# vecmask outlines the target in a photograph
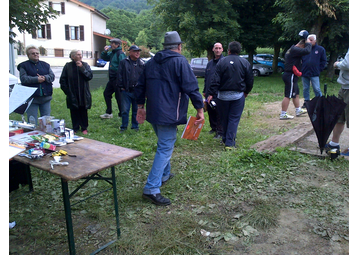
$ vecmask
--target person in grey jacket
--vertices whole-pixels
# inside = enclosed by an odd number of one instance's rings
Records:
[[[87,63],[82,61],[82,55],[80,50],[72,50],[70,54],[71,62],[66,63],[62,71],[60,79],[60,86],[63,91],[66,95],[66,100],[67,106],[70,110],[72,124],[74,132],[76,132],[81,128],[83,134],[87,134],[88,122],[88,115],[87,110],[91,108],[92,100],[88,81],[93,78],[93,74],[90,67]]]
[[[328,144],[327,142],[325,149],[326,149],[326,153],[330,155],[330,154],[334,153],[334,157],[331,156],[332,159],[336,158],[340,155],[349,156],[349,149],[348,149],[341,153],[340,151],[340,147],[339,143],[340,137],[344,129],[345,123],[348,129],[349,127],[349,49],[345,56],[343,60],[339,62],[338,61],[334,63],[334,67],[340,70],[339,76],[337,80],[338,83],[342,85],[338,95],[338,98],[342,100],[347,104],[343,112],[340,116],[333,130],[333,134],[332,139]]]

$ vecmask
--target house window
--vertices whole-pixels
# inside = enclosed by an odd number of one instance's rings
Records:
[[[68,40],[77,40],[84,41],[84,25],[76,26],[65,25],[65,39]]]
[[[50,2],[49,3],[49,7],[56,11],[57,11],[58,14],[65,14],[65,2],[56,3]]]
[[[36,31],[36,30],[32,32],[32,38],[35,39],[40,39],[38,38],[45,39],[51,39],[51,24],[47,24],[45,25],[41,25],[39,30]]]

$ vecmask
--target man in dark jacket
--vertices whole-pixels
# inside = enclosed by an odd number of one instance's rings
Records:
[[[240,57],[239,55],[241,51],[241,43],[234,41],[229,43],[228,52],[228,56],[220,60],[216,66],[216,71],[208,92],[209,94],[208,101],[209,105],[213,97],[217,96],[217,106],[223,130],[223,135],[222,140],[225,145],[225,149],[228,150],[235,148],[235,141],[238,127],[245,103],[245,99],[253,87],[253,75],[250,63],[245,59]]]
[[[119,65],[118,71],[118,75],[117,84],[121,91],[121,104],[122,120],[122,124],[120,128],[120,132],[124,132],[127,128],[129,120],[129,113],[132,104],[132,118],[131,120],[132,124],[131,129],[138,131],[139,129],[138,123],[136,119],[137,111],[137,104],[134,95],[134,88],[138,81],[139,77],[143,71],[144,67],[144,62],[139,58],[141,49],[137,45],[132,45],[129,49],[129,56],[122,60]]]
[[[160,186],[174,176],[170,171],[171,170],[170,161],[176,139],[177,125],[186,124],[189,98],[197,112],[195,125],[199,125],[204,119],[202,96],[199,91],[198,82],[185,57],[180,54],[182,49],[182,42],[179,35],[176,31],[170,31],[165,34],[164,43],[164,50],[157,53],[154,58],[148,61],[135,89],[135,94],[138,106],[137,119],[140,125],[146,120],[151,123],[158,139],[157,146],[157,151],[143,193],[143,197],[158,205],[167,205],[171,204],[170,199],[163,197],[160,193]],[[143,108],[146,103],[146,110]]]
[[[40,109],[40,116],[51,116],[51,103],[53,90],[52,83],[55,79],[55,76],[48,63],[39,60],[39,49],[34,46],[28,46],[26,49],[26,53],[29,59],[26,61],[21,63],[16,67],[19,71],[21,83],[25,86],[38,88],[37,89],[34,94],[33,100],[27,110],[27,114],[28,122],[32,123],[37,125],[38,117],[38,112]]]
[[[115,98],[117,102],[119,112],[118,116],[121,117],[121,98],[120,91],[116,83],[118,67],[121,60],[123,60],[126,56],[122,50],[121,44],[121,40],[117,38],[110,39],[110,46],[105,46],[104,49],[106,50],[101,53],[101,58],[106,61],[110,61],[109,70],[109,80],[103,93],[106,105],[106,113],[99,116],[104,119],[113,118],[112,109],[112,96],[115,92]],[[110,51],[108,50],[113,49]]]
[[[307,113],[307,111],[299,106],[299,99],[298,76],[294,72],[294,67],[301,71],[301,66],[302,56],[307,55],[311,52],[312,47],[311,43],[308,39],[307,41],[308,33],[305,29],[299,32],[301,39],[296,45],[292,45],[290,49],[286,52],[285,57],[285,65],[284,72],[282,76],[285,86],[284,98],[282,102],[282,108],[280,116],[280,120],[287,120],[292,119],[295,117],[286,113],[291,99],[291,97],[296,110],[296,117],[300,116],[303,114]]]
[[[312,47],[310,54],[306,55],[302,57],[302,71],[303,95],[305,102],[310,100],[310,82],[312,85],[312,87],[316,97],[323,96],[320,89],[320,85],[319,74],[323,71],[327,61],[325,49],[321,46],[317,44],[316,39],[316,34],[310,34],[307,39],[311,41]],[[303,107],[305,107],[305,103],[304,105]]]
[[[204,96],[206,100],[209,95],[208,90],[210,86],[212,78],[214,75],[216,67],[217,64],[220,59],[223,58],[222,51],[223,53],[223,48],[221,43],[215,43],[213,49],[214,54],[214,58],[208,62],[205,72],[204,84],[203,95]],[[211,130],[210,132],[214,133],[215,131],[215,135],[214,138],[222,138],[222,129],[220,121],[220,117],[216,107],[212,106],[213,107],[209,106],[207,108]],[[217,98],[213,98],[214,102]]]

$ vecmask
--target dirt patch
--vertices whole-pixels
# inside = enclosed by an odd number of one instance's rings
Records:
[[[275,229],[265,232],[261,231],[259,235],[252,244],[243,254],[331,254],[349,254],[348,230],[348,226],[341,226],[334,224],[327,226],[322,226],[320,222],[311,218],[308,218],[306,214],[295,209],[284,208],[280,211],[279,222],[279,226]],[[317,169],[314,164],[305,166],[304,174],[296,176],[293,181],[307,187],[329,189],[334,195],[343,197],[342,201],[333,203],[338,212],[335,221],[337,222],[341,220],[348,222],[349,213],[348,190],[343,188],[342,182],[344,182],[339,173],[325,169]],[[308,115],[301,117],[296,117],[291,120],[279,120],[279,114],[281,110],[281,102],[275,102],[264,105],[265,111],[260,111],[259,123],[265,127],[263,132],[276,134],[285,132],[298,126],[302,123],[311,123]],[[317,155],[320,155],[316,134],[314,132],[293,145],[293,147],[306,149],[311,151],[315,151]],[[342,150],[349,147],[349,129],[345,128],[340,141]],[[288,200],[294,203],[298,203],[303,202],[299,196],[287,196]],[[295,110],[291,102],[287,113],[294,115]],[[300,101],[302,106],[303,100]],[[347,188],[349,184],[345,184]]]

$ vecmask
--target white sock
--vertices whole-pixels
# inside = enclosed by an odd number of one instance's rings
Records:
[[[301,109],[301,107],[297,107],[299,108],[296,108],[296,112],[299,112]]]
[[[332,146],[339,146],[339,143],[336,143],[331,141],[328,143]]]
[[[281,111],[281,116],[285,115],[286,113],[286,111]]]

